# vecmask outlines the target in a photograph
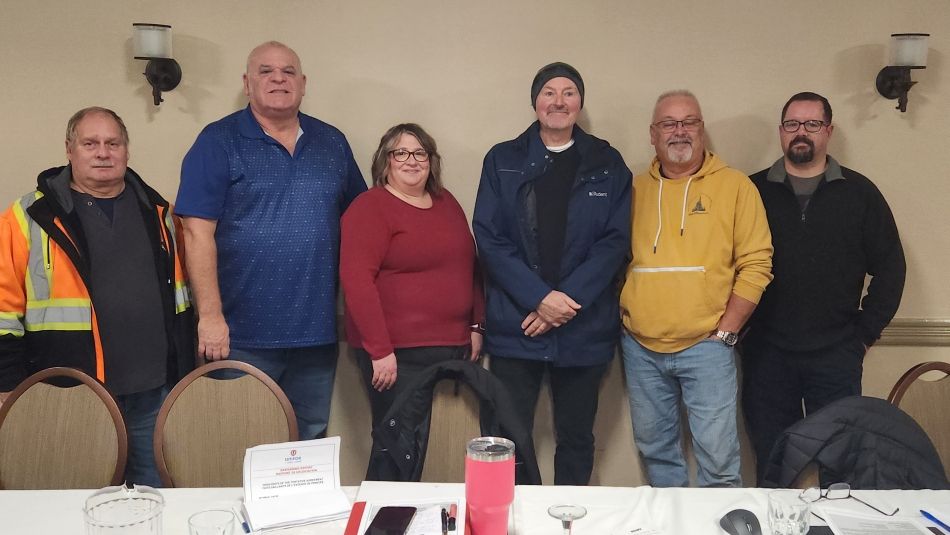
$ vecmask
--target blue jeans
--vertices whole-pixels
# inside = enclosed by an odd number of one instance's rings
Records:
[[[143,392],[116,396],[116,401],[125,421],[128,435],[128,455],[125,473],[125,482],[151,486],[157,488],[162,486],[155,462],[153,443],[153,437],[157,416],[161,406],[169,391],[167,387],[163,386]]]
[[[288,397],[295,412],[297,420],[300,440],[308,440],[324,436],[327,428],[338,354],[338,344],[282,349],[231,349],[229,359],[248,363],[260,369],[275,381]],[[227,373],[222,377],[243,375],[235,371],[233,375]]]
[[[707,339],[677,353],[660,353],[648,350],[626,332],[622,338],[623,360],[629,391],[629,400],[635,440],[645,462],[651,484],[656,487],[687,487],[689,479],[681,441],[680,398],[686,407],[698,469],[697,480],[701,487],[741,487],[739,443],[736,416],[737,402],[737,383],[734,351],[718,340]]]

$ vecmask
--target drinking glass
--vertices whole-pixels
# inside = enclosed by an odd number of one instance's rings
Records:
[[[505,535],[507,532],[509,508],[514,499],[514,484],[515,450],[514,443],[507,439],[496,437],[480,437],[468,442],[465,464],[465,484],[469,521],[472,535]]]
[[[548,510],[549,515],[561,521],[564,535],[571,535],[572,531],[572,525],[573,521],[584,517],[587,513],[586,508],[576,505],[563,504],[551,506]]]
[[[208,510],[193,514],[188,521],[190,535],[232,535],[233,531],[235,516],[232,511],[220,509],[221,510]]]
[[[162,514],[164,503],[162,495],[152,487],[135,485],[133,489],[123,486],[107,487],[95,492],[85,500],[84,517],[87,535],[162,535]]]
[[[768,519],[773,535],[805,535],[809,529],[810,521],[810,504],[802,499],[798,490],[782,490],[772,491],[768,497]]]

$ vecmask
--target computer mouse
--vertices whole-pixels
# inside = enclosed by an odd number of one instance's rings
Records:
[[[758,519],[755,514],[750,511],[743,509],[736,509],[729,512],[721,518],[719,523],[723,530],[732,535],[762,535],[761,527]]]

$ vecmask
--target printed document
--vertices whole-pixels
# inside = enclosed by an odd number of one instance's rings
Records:
[[[933,535],[923,525],[911,519],[904,517],[891,517],[880,515],[875,516],[857,514],[829,508],[824,510],[822,515],[827,521],[833,532],[837,535],[875,535],[879,534],[898,535]]]
[[[257,446],[246,450],[244,464],[244,507],[250,527],[255,530],[283,527],[345,518],[349,513],[351,505],[340,487],[339,465],[340,437]]]

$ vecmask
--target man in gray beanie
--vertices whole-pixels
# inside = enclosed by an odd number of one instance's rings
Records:
[[[606,142],[590,135],[575,124],[584,102],[584,83],[578,71],[566,63],[551,63],[538,71],[531,85],[531,100],[538,120],[516,139],[495,145],[485,158],[475,208],[473,226],[481,260],[486,268],[487,306],[485,349],[491,356],[490,370],[509,388],[519,418],[529,431],[533,428],[535,409],[545,371],[550,374],[557,445],[555,457],[555,484],[588,485],[593,467],[594,440],[593,429],[601,380],[613,356],[620,332],[619,313],[614,274],[622,270],[630,241],[630,208],[631,174],[619,153]]]

